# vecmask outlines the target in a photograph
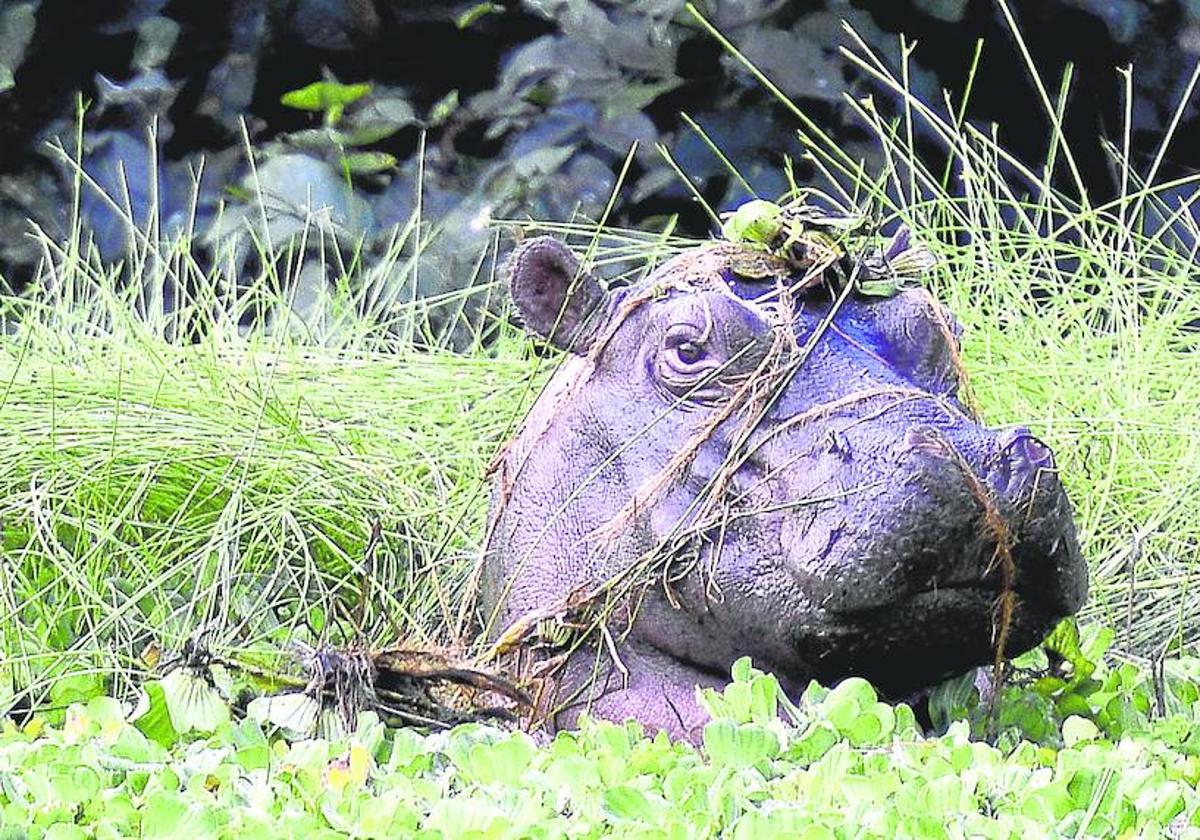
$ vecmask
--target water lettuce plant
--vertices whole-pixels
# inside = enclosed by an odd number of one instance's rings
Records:
[[[0,833],[40,838],[127,837],[422,837],[809,837],[918,838],[1067,836],[1200,838],[1200,761],[1194,734],[1200,721],[1200,663],[1192,659],[1172,663],[1167,716],[1130,718],[1118,731],[1103,731],[1082,717],[1069,717],[1056,728],[1057,748],[1022,740],[1001,748],[971,739],[965,723],[953,723],[940,735],[923,735],[908,706],[881,703],[868,683],[853,678],[829,690],[813,685],[794,705],[786,701],[774,679],[739,661],[728,689],[703,698],[713,714],[700,749],[642,736],[637,726],[584,721],[580,729],[540,744],[525,734],[472,724],[430,736],[407,728],[388,730],[372,714],[363,715],[352,733],[295,742],[253,720],[221,720],[190,742],[163,748],[129,723],[127,707],[105,696],[71,706],[62,725],[6,725],[0,735]],[[1150,695],[1148,673],[1130,684],[1132,699]]]

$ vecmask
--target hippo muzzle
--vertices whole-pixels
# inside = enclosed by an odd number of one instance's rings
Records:
[[[732,279],[717,248],[684,253],[632,288],[605,291],[558,242],[542,239],[523,244],[512,260],[512,293],[529,329],[574,354],[536,403],[502,460],[483,567],[483,601],[493,634],[525,616],[551,614],[567,600],[589,590],[621,603],[602,618],[604,638],[575,649],[555,679],[562,702],[550,711],[552,722],[567,726],[583,708],[616,720],[629,715],[674,734],[696,737],[704,718],[695,702],[696,685],[721,686],[733,661],[747,654],[790,687],[857,674],[872,680],[888,696],[899,698],[950,675],[1033,647],[1064,617],[1080,609],[1088,586],[1069,505],[1049,449],[1025,427],[987,430],[960,397],[959,327],[926,291],[908,291],[886,299],[862,299],[816,287],[781,309],[772,282]],[[605,582],[635,580],[639,562],[648,574],[618,589]]]

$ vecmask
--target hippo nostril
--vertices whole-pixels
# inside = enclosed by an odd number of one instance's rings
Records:
[[[1026,426],[1018,425],[1001,431],[996,440],[997,449],[1001,451],[1006,451],[1017,442],[1023,439],[1027,439],[1032,437],[1032,431]]]
[[[1044,469],[1053,467],[1053,456],[1049,448],[1032,436],[1020,439],[1013,445],[1011,457],[1015,460],[1021,460],[1034,469]]]
[[[1024,426],[1018,426],[1007,430],[999,435],[996,442],[997,454],[994,467],[990,474],[991,482],[997,492],[1007,495],[1021,494],[1032,488],[1040,471],[1054,468],[1052,452]]]

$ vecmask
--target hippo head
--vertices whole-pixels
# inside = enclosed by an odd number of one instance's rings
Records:
[[[480,593],[491,632],[586,611],[599,630],[560,659],[553,712],[563,726],[585,707],[608,719],[638,718],[652,728],[694,737],[704,719],[694,700],[696,685],[720,687],[737,657],[748,655],[791,688],[861,674],[895,700],[977,665],[1026,650],[1083,603],[1087,583],[1070,510],[1049,449],[1022,426],[992,431],[976,421],[959,396],[958,326],[929,293],[918,289],[876,298],[783,276],[747,280],[730,270],[732,245],[711,242],[676,257],[633,286],[609,289],[586,272],[563,244],[541,237],[521,245],[511,260],[511,293],[528,329],[568,354],[498,461]]]

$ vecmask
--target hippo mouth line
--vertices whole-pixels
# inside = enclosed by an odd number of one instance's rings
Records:
[[[1041,642],[1056,623],[1062,612],[1038,593],[1017,587],[1015,606],[1002,651],[997,650],[996,602],[998,589],[977,581],[956,583],[906,595],[888,605],[832,615],[833,623],[819,639],[807,638],[800,645],[816,679],[831,683],[850,675],[861,675],[872,681],[883,695],[896,701],[948,677],[991,663],[998,652],[1009,658],[1021,654]]]
[[[979,576],[929,582],[922,587],[909,589],[884,602],[848,603],[826,609],[831,614],[854,622],[871,620],[883,613],[906,607],[937,610],[940,606],[952,610],[969,605],[989,610],[996,605],[1002,593],[1001,575],[998,570],[992,569]],[[1073,612],[1077,608],[1063,602],[1063,593],[1056,587],[1048,585],[1047,570],[1054,568],[1053,559],[1040,550],[1024,548],[1019,542],[1012,552],[1012,563],[1016,570],[1013,592],[1028,612],[1034,615],[1059,615]]]

